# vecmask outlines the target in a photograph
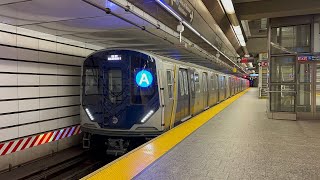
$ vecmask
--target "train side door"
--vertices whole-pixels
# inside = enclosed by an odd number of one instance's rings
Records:
[[[187,70],[185,69],[179,69],[178,76],[178,97],[176,115],[176,122],[182,120],[190,115],[190,97],[188,81]]]
[[[188,73],[187,69],[182,69],[183,78],[185,91],[185,103],[184,118],[189,116],[191,114],[190,111],[190,95],[189,80]]]
[[[190,114],[195,114],[195,108],[194,110],[195,104],[195,86],[194,71],[193,69],[188,69],[189,84],[190,100],[190,106],[189,111],[190,109]]]
[[[215,74],[215,82],[216,88],[215,87],[216,95],[217,102],[220,102],[221,98],[220,100],[220,94],[219,96],[220,92],[219,77],[219,75],[217,74]]]
[[[203,91],[203,98],[204,108],[205,110],[208,106],[208,100],[209,96],[208,91],[208,74],[204,72],[202,76],[203,78],[202,77]]]

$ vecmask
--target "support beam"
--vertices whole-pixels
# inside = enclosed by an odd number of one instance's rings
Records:
[[[312,14],[318,14],[320,11],[320,1],[318,0],[302,0],[304,1],[298,0],[260,0],[262,1],[257,1],[238,3],[235,4],[235,8],[238,16],[239,16],[241,20],[251,20],[265,18],[283,17],[288,16],[294,16]]]

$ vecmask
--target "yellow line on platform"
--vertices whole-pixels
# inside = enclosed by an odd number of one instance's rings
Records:
[[[83,178],[81,179],[85,180],[88,179],[93,180],[100,179],[98,180],[105,179],[120,180],[131,179],[133,178],[150,165],[162,156],[188,136],[208,121],[213,117],[239,98],[248,91],[248,89],[234,96],[211,108],[196,116],[165,133],[144,144],[132,151],[112,162],[99,169]]]

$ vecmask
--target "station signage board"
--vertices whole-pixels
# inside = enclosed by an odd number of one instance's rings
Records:
[[[297,59],[299,62],[314,61],[320,61],[320,55],[299,55],[297,58]]]
[[[188,0],[162,0],[166,3],[175,11],[185,20],[191,24],[194,18],[194,12],[193,7],[189,4]]]
[[[268,66],[268,62],[266,61],[262,61],[258,64],[262,67],[267,67]]]

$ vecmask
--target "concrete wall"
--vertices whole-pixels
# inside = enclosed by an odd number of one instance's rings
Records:
[[[96,50],[101,48],[84,43],[78,42],[55,36],[3,24],[0,24],[0,143],[21,139],[30,136],[52,131],[63,128],[78,125],[80,120],[79,116],[81,65],[85,57]],[[36,147],[5,155],[0,157],[0,170],[8,167],[8,164],[16,165],[51,153],[71,146],[78,143],[81,138],[77,135],[57,141],[40,145]]]

